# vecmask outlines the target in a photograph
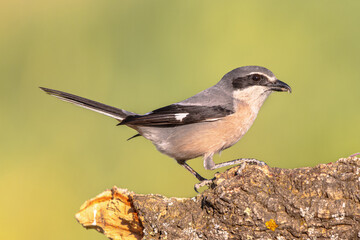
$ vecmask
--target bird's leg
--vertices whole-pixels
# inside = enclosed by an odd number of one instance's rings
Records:
[[[267,164],[263,162],[252,158],[246,158],[236,159],[231,161],[215,164],[213,160],[213,156],[212,154],[204,157],[204,165],[205,169],[209,170],[213,170],[219,168],[233,165],[246,163],[257,164],[261,166],[263,166]],[[212,179],[207,179],[203,177],[193,169],[185,162],[182,162],[178,161],[178,163],[186,169],[197,178],[200,182],[194,185],[194,189],[198,194],[198,189],[204,186],[208,186],[213,182],[214,178]],[[243,168],[242,166],[239,170],[240,170],[239,174],[240,174]]]
[[[192,174],[200,181],[202,181],[207,180],[207,179],[203,177],[194,170],[185,162],[181,163],[179,161],[179,164],[189,171]]]
[[[213,179],[207,179],[203,177],[190,167],[187,163],[183,162],[177,162],[186,169],[197,178],[200,182],[194,185],[194,190],[198,193],[199,193],[198,189],[204,186],[208,185],[212,183]]]
[[[256,159],[250,158],[242,158],[229,161],[221,163],[215,164],[213,160],[212,155],[208,155],[210,156],[205,156],[204,161],[204,165],[205,169],[209,170],[213,170],[219,168],[233,165],[247,163],[256,164],[260,166],[263,166],[268,165],[264,162],[260,161]],[[240,169],[239,167],[238,174],[242,174],[241,173],[245,165],[242,165]]]
[[[241,159],[237,159],[221,163],[215,164],[208,170],[213,170],[215,169],[224,167],[233,165],[245,163],[256,164],[260,166],[263,166],[268,165],[265,162],[257,160],[258,159],[248,158],[239,158]]]

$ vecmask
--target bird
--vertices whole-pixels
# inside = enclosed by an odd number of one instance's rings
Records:
[[[258,161],[255,159],[243,158],[215,164],[213,160],[214,155],[232,146],[240,140],[250,128],[255,120],[262,105],[272,92],[292,92],[291,87],[277,78],[269,69],[259,66],[243,66],[226,73],[218,83],[185,100],[151,111],[145,114],[139,114],[121,109],[65,92],[47,88],[39,87],[45,92],[62,100],[111,117],[120,122],[116,125],[124,125],[137,131],[136,135],[131,138],[141,136],[151,141],[158,151],[176,160],[176,162],[185,168],[201,182],[205,182],[207,180],[187,164],[188,160],[203,156],[203,165],[205,169],[212,170],[241,163],[245,161]]]

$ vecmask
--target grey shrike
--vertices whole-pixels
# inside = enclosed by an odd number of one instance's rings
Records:
[[[238,159],[217,164],[213,160],[213,155],[232,146],[241,139],[251,126],[264,102],[273,91],[284,91],[291,92],[290,86],[276,78],[270,70],[259,66],[244,66],[233,70],[228,73],[215,85],[183,101],[163,107],[142,115],[127,111],[64,92],[40,87],[47,93],[60,99],[114,118],[120,122],[118,125],[125,125],[139,132],[133,137],[142,136],[151,141],[159,151],[174,159],[194,175],[200,181],[206,180],[188,165],[185,161],[202,156],[204,160],[205,169],[211,170],[247,161],[257,161],[253,159]]]

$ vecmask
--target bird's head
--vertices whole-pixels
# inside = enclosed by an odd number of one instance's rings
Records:
[[[225,85],[231,89],[235,97],[237,95],[247,95],[249,94],[254,96],[261,94],[269,94],[274,91],[283,92],[292,92],[291,87],[287,84],[277,79],[275,75],[271,71],[266,68],[258,66],[243,66],[235,69],[226,74],[218,84]]]
[[[277,79],[275,75],[271,71],[266,68],[258,66],[243,66],[235,69],[224,75],[223,79],[218,83],[218,87],[223,89],[232,94],[233,98],[237,100],[245,102],[250,104],[252,102],[260,107],[262,104],[270,94],[270,93],[274,91],[283,92],[292,92],[291,87],[287,84]]]
[[[265,91],[280,91],[280,92],[284,91],[291,92],[290,86],[283,82],[277,79],[275,75],[269,70],[263,67],[257,66],[246,66],[235,69],[228,73],[223,77],[230,81],[231,81],[232,87],[236,90],[243,90],[247,88],[255,87],[260,86],[258,87],[263,87]]]

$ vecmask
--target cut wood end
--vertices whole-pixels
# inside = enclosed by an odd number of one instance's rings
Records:
[[[75,216],[78,222],[84,227],[88,229],[95,229],[104,234],[111,239],[126,239],[130,240],[141,239],[143,235],[143,228],[137,214],[132,206],[132,197],[133,193],[125,189],[121,189],[114,186],[111,190],[107,190],[93,198],[87,201],[81,206],[79,211]],[[120,218],[123,221],[119,221]]]

